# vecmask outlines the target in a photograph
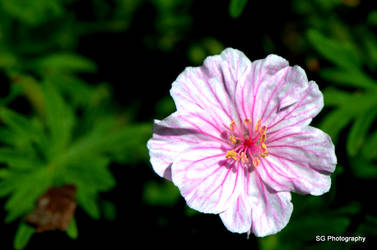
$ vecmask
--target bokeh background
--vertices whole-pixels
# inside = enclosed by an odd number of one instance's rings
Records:
[[[377,238],[377,206],[375,202],[377,174],[377,39],[377,9],[372,0],[324,0],[258,1],[236,0],[229,1],[169,0],[0,0],[0,191],[1,249],[124,249],[151,244],[155,247],[178,247],[173,242],[206,242],[211,244],[228,241],[238,246],[264,250],[283,249],[356,249],[375,246]],[[329,193],[318,197],[293,195],[294,210],[289,225],[278,234],[263,238],[230,233],[226,230],[218,216],[201,214],[187,207],[177,188],[154,173],[149,162],[146,141],[152,136],[152,119],[162,119],[176,110],[168,92],[172,82],[186,66],[200,65],[206,56],[220,53],[226,46],[240,49],[252,60],[263,58],[273,52],[304,68],[309,78],[317,82],[325,96],[325,108],[312,124],[330,134],[335,144],[339,164],[332,178],[333,183]],[[55,230],[38,233],[24,219],[35,209],[37,199],[51,187],[60,187],[67,184],[75,184],[77,210],[66,231]],[[317,235],[351,236],[366,236],[366,243],[316,242]]]

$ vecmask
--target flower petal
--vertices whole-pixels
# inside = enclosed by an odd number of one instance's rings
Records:
[[[174,83],[170,92],[175,102],[178,112],[182,114],[190,114],[191,118],[190,120],[199,127],[211,125],[223,129],[228,127],[232,120],[238,120],[239,116],[235,107],[235,90],[240,78],[242,78],[245,72],[251,68],[251,62],[242,52],[231,48],[227,48],[219,55],[211,56],[206,59],[202,67],[187,67],[178,77]],[[215,135],[218,131],[213,128],[209,128],[208,133]]]
[[[252,208],[252,221],[251,230],[256,236],[261,237],[276,233],[282,230],[288,223],[293,210],[293,206],[291,202],[291,194],[288,192],[277,192],[264,185],[259,176],[257,172],[255,175],[258,186],[257,188],[260,193],[259,199],[257,204]]]
[[[177,112],[175,112],[168,117],[161,121],[155,120],[153,131],[153,137],[148,141],[147,146],[149,150],[150,158],[154,171],[160,176],[165,178],[171,180],[171,172],[170,168],[177,155],[189,147],[198,143],[204,140],[208,140],[208,138],[190,125],[184,122],[179,116]]]
[[[289,192],[276,192],[264,184],[259,175],[254,169],[252,172],[246,171],[245,176],[246,176],[244,185],[236,200],[234,202],[227,210],[220,214],[220,217],[229,231],[238,233],[253,232],[256,236],[261,237],[279,232],[283,228],[285,227],[289,220],[293,209],[292,203],[290,202],[291,196]]]
[[[251,66],[250,70],[246,71],[240,80],[236,90],[237,108],[240,114],[242,120],[249,118],[254,126],[260,118],[260,114],[266,105],[270,93],[274,91],[274,86],[282,82],[282,80],[288,68],[288,62],[283,58],[276,55],[270,55],[263,59],[254,61]]]
[[[252,220],[252,215],[251,213],[252,209],[258,202],[260,194],[257,188],[254,172],[250,172],[245,167],[242,174],[246,177],[243,180],[242,187],[238,196],[230,206],[223,212],[219,214],[221,219],[228,230],[232,232],[239,233],[245,233],[250,231]]]
[[[281,131],[272,138],[268,138],[266,143],[269,151],[269,156],[263,159],[257,169],[261,176],[264,182],[277,191],[293,191],[301,193],[308,193],[314,195],[321,195],[329,190],[331,183],[330,175],[335,169],[337,161],[335,154],[334,146],[329,136],[320,130],[309,126],[303,128],[297,127]]]
[[[261,94],[259,99],[260,103],[259,107],[254,114],[260,120],[268,127],[268,133],[272,134],[281,129],[284,128],[296,126],[307,126],[311,121],[320,111],[323,107],[323,96],[315,82],[313,81],[308,82],[305,72],[299,65],[285,69],[284,73],[276,74],[276,79],[281,79],[277,82],[273,80],[267,83],[259,90],[264,94]]]
[[[205,142],[196,146],[190,147],[186,151],[182,152],[174,162],[172,166],[172,178],[173,182],[179,189],[182,195],[190,207],[204,213],[220,213],[227,209],[234,201],[237,197],[243,180],[243,172],[239,162],[232,159],[226,159],[225,156],[227,149],[227,145],[223,146],[216,142]]]

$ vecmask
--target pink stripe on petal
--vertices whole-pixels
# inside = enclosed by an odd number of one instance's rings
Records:
[[[190,207],[199,211],[206,213],[219,213],[225,211],[234,201],[237,197],[243,182],[242,168],[237,167],[234,160],[225,158],[226,151],[218,143],[212,142],[205,142],[192,147],[181,153],[173,163],[172,168],[172,179],[174,183],[179,189],[181,193]]]
[[[337,162],[333,145],[329,136],[320,130],[309,126],[302,128],[296,128],[292,130],[282,130],[279,137],[267,142],[267,147],[269,151],[269,155],[263,161],[262,168],[256,168],[264,182],[276,191],[293,191],[301,193],[308,193],[314,195],[321,195],[329,190],[331,183],[330,175],[334,170]]]
[[[277,233],[286,226],[289,221],[293,208],[291,201],[291,196],[289,192],[276,192],[267,186],[265,186],[261,180],[261,178],[257,173],[255,174],[258,185],[257,186],[258,191],[263,199],[259,199],[259,202],[252,209],[252,223],[251,230],[255,235],[259,237],[263,237],[268,235]]]
[[[147,146],[149,150],[150,158],[154,171],[159,175],[170,180],[169,169],[178,154],[185,150],[189,147],[197,144],[204,140],[211,140],[212,137],[210,137],[202,133],[188,123],[179,118],[177,113],[173,113],[173,114],[161,121],[156,120],[153,129],[153,137],[148,141]]]

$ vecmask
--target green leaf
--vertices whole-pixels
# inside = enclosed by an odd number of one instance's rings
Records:
[[[32,236],[35,230],[34,228],[30,226],[23,222],[21,222],[17,230],[14,240],[13,245],[15,249],[20,250],[24,248],[25,248]]]
[[[370,70],[375,71],[377,67],[377,37],[372,32],[366,31],[364,32],[363,33],[362,40],[365,50],[364,57],[364,61],[366,65]]]
[[[90,186],[93,190],[100,191],[107,191],[114,187],[116,183],[113,176],[108,168],[109,163],[109,159],[106,157],[92,156],[78,159],[75,161],[70,163],[63,169],[61,174],[65,176],[56,175],[56,178],[64,178],[67,183],[73,182],[87,186]]]
[[[370,127],[374,121],[377,115],[377,109],[374,107],[372,108],[366,112],[361,113],[360,115],[356,117],[355,121],[352,126],[348,135],[347,146],[347,151],[350,156],[356,156],[364,142]]]
[[[8,211],[7,217],[5,218],[5,222],[8,223],[12,221],[21,216],[23,216],[34,208],[36,200],[46,191],[51,184],[50,181],[48,169],[45,168],[38,171],[33,172],[28,174],[24,174],[23,176],[19,175],[19,179],[16,181],[17,185],[12,193],[12,194],[5,204],[4,208]]]
[[[52,82],[46,81],[43,86],[43,90],[45,103],[46,116],[46,120],[52,140],[50,145],[51,149],[52,155],[56,155],[60,154],[63,149],[67,146],[71,139],[73,126],[74,126],[74,118],[73,111],[64,101],[62,96],[61,96]]]
[[[78,235],[78,231],[75,218],[72,218],[68,227],[66,231],[67,235],[71,238],[73,239],[77,239]]]
[[[308,40],[313,46],[323,57],[337,65],[341,67],[351,69],[360,68],[361,64],[361,60],[359,55],[355,48],[349,43],[334,40],[326,37],[317,30],[309,30],[307,34]]]
[[[43,132],[40,127],[36,126],[36,124],[31,121],[24,116],[8,109],[1,107],[0,110],[0,118],[4,124],[8,126],[11,130],[15,132],[24,138],[33,141],[40,143],[42,138],[44,138],[44,136]]]
[[[20,96],[23,91],[23,86],[21,85],[15,84],[11,84],[10,87],[10,92],[4,99],[0,100],[0,106],[6,106],[11,102],[17,97]]]
[[[365,160],[369,161],[373,159],[377,159],[377,132],[375,132],[369,136],[366,140],[366,141],[362,146],[361,151],[360,149],[361,155]]]
[[[125,127],[120,130],[110,131],[104,127],[104,129],[91,131],[93,132],[81,139],[73,145],[64,157],[68,161],[82,157],[86,155],[91,155],[104,153],[109,154],[117,161],[131,163],[146,159],[148,155],[146,144],[152,133],[152,129],[151,124],[136,124],[134,125]]]
[[[249,0],[231,0],[229,6],[229,13],[231,17],[235,18],[239,17],[242,13],[244,8],[246,5],[248,1]]]
[[[337,89],[332,87],[329,87],[324,90],[323,89],[323,94],[324,98],[325,106],[339,106],[350,105],[351,102],[354,101],[354,95],[353,95],[348,92]]]
[[[37,25],[47,20],[51,17],[55,17],[59,16],[63,13],[63,9],[61,5],[60,1],[38,0],[31,1],[17,0],[8,1],[6,0],[1,0],[1,4],[6,13],[24,23],[31,25]]]
[[[365,74],[359,70],[357,69],[323,69],[320,73],[321,77],[322,77],[331,83],[341,86],[349,86],[358,88],[371,89],[376,89],[377,87],[376,81],[375,81]]]
[[[337,109],[327,114],[320,124],[320,129],[321,129],[330,135],[336,145],[336,143],[338,135],[343,128],[344,128],[350,123],[354,116],[355,115],[348,110],[349,109],[343,108],[341,109]]]
[[[15,150],[7,148],[0,148],[0,163],[8,164],[7,165],[12,168],[27,170],[33,169],[37,167],[41,167],[43,163],[39,160],[26,153],[19,150]]]
[[[51,74],[48,76],[48,80],[54,83],[57,89],[61,92],[63,96],[67,96],[69,98],[70,102],[74,107],[81,106],[87,106],[93,96],[94,89],[93,87],[74,75],[72,75],[61,73],[57,73],[55,74]]]
[[[86,58],[75,54],[69,53],[57,53],[48,56],[36,62],[36,66],[42,71],[57,72],[69,73],[84,72],[96,72],[96,66],[93,62]]]
[[[78,186],[77,197],[77,201],[81,208],[83,208],[86,213],[94,219],[99,219],[100,217],[100,210],[97,201],[97,196],[95,191],[89,187],[88,187],[84,185],[80,185]]]

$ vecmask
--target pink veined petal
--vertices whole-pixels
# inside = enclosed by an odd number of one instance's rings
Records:
[[[302,128],[298,127],[285,130],[281,132],[273,138],[268,138],[266,143],[269,151],[269,156],[265,158],[261,161],[261,165],[256,168],[265,183],[277,191],[292,191],[300,193],[307,193],[313,195],[320,195],[328,191],[331,185],[330,175],[335,169],[337,161],[335,154],[334,146],[329,136],[320,130],[309,126]]]
[[[252,125],[253,127],[260,118],[261,106],[265,107],[266,100],[269,93],[273,91],[276,83],[280,82],[282,77],[284,76],[289,64],[285,59],[276,55],[270,55],[264,59],[254,61],[251,68],[239,79],[239,83],[236,90],[237,108],[242,120],[247,119],[247,118],[252,120]]]
[[[171,180],[171,165],[178,155],[180,153],[190,147],[204,140],[210,140],[207,136],[201,133],[189,124],[180,119],[178,113],[176,112],[161,121],[155,120],[153,131],[153,137],[148,141],[147,146],[149,150],[150,158],[154,171],[160,176],[165,178]]]
[[[293,210],[293,206],[291,202],[291,194],[288,192],[277,192],[266,186],[264,184],[257,172],[256,171],[255,176],[257,184],[257,189],[260,193],[258,202],[252,209],[252,221],[251,230],[256,236],[261,237],[276,233],[282,230],[288,223]]]
[[[173,84],[170,92],[175,102],[178,112],[182,114],[189,114],[192,122],[200,127],[210,124],[223,129],[228,127],[232,120],[239,120],[239,116],[235,104],[235,90],[240,79],[244,74],[244,72],[250,69],[251,63],[247,57],[241,52],[235,49],[227,48],[219,55],[208,57],[204,62],[203,66],[199,67],[188,67],[181,73]],[[216,134],[216,130],[212,129],[207,131],[212,134]]]
[[[244,168],[243,175],[245,176],[243,186],[236,200],[223,212],[219,214],[222,221],[228,230],[232,232],[239,233],[244,233],[249,232],[251,227],[252,219],[251,215],[252,209],[258,202],[260,198],[260,194],[257,188],[257,185],[255,179],[254,172],[250,172],[247,168]]]
[[[179,189],[182,195],[185,199],[189,207],[205,213],[220,213],[227,209],[234,201],[238,197],[239,190],[242,186],[243,180],[242,167],[236,166],[234,159],[225,159],[227,145],[221,145],[215,142],[205,142],[189,148],[180,154],[174,162],[172,166],[172,178],[173,182]]]
[[[312,120],[320,111],[323,107],[323,96],[319,89],[317,84],[313,81],[308,82],[306,75],[303,69],[297,65],[293,67],[290,67],[282,81],[275,85],[274,90],[268,97],[264,103],[261,113],[256,115],[268,126],[268,133],[267,135],[275,133],[281,129],[298,126],[302,127],[308,125]]]

